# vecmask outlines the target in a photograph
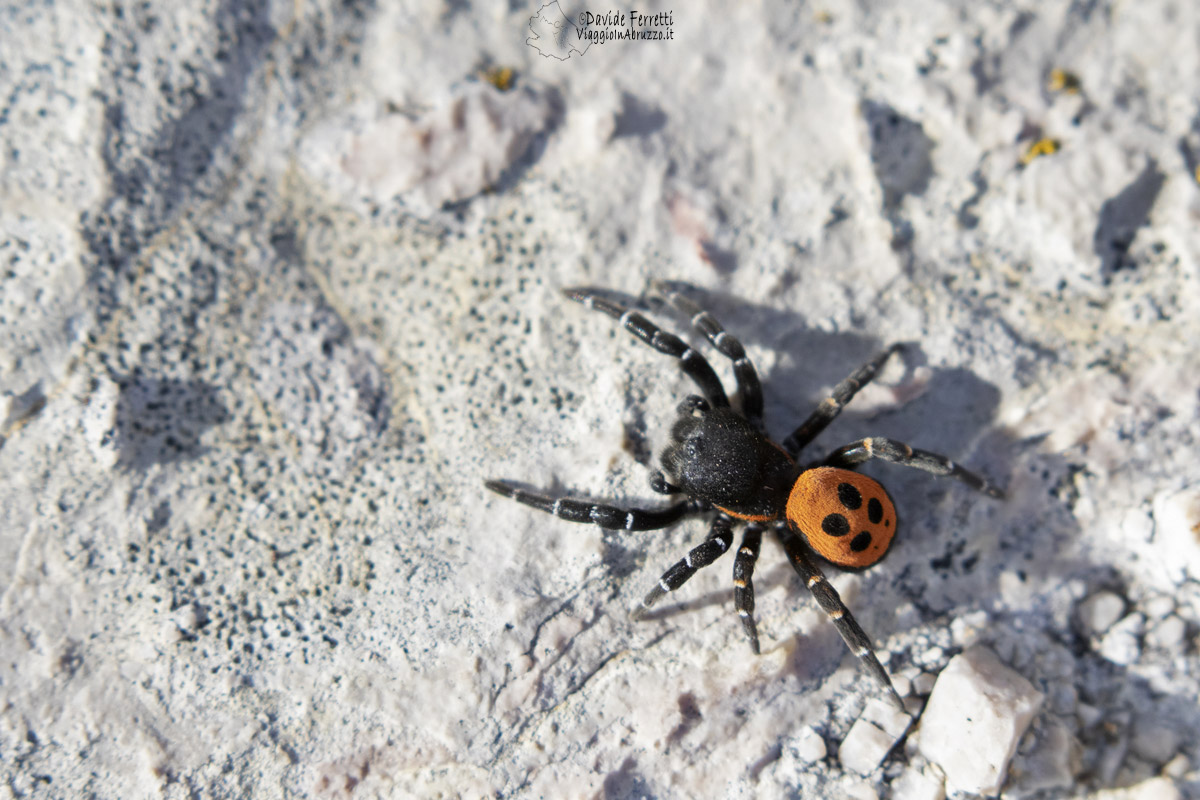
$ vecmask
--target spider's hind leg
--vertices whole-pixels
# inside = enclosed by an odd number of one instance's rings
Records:
[[[851,651],[860,661],[868,673],[885,692],[888,699],[897,709],[907,714],[902,701],[875,652],[868,637],[810,555],[801,539],[783,524],[776,529],[789,560],[812,594],[821,608],[830,618]]]
[[[509,481],[501,480],[487,480],[485,485],[489,490],[568,521],[594,524],[602,528],[618,530],[649,530],[665,528],[687,515],[708,510],[705,504],[692,500],[683,501],[661,509],[650,510],[638,509],[624,509],[608,505],[551,496],[546,494],[524,490]]]

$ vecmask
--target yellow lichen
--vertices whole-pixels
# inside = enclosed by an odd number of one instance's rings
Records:
[[[1036,158],[1053,154],[1060,149],[1060,142],[1055,139],[1044,137],[1033,143],[1021,157],[1021,165],[1029,165]]]
[[[482,77],[502,92],[507,91],[512,87],[515,81],[515,73],[513,69],[509,67],[493,67],[485,70]]]
[[[1070,94],[1078,94],[1081,90],[1081,82],[1077,75],[1073,73],[1059,68],[1054,68],[1049,75],[1048,87],[1050,91],[1063,92]]]

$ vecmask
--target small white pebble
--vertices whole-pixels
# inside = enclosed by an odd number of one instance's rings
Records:
[[[1180,650],[1186,633],[1186,625],[1182,619],[1172,614],[1165,618],[1151,629],[1146,636],[1146,644],[1163,650],[1174,651]]]
[[[1189,760],[1185,754],[1179,753],[1163,766],[1162,772],[1166,776],[1177,779],[1183,778],[1191,768]]]
[[[1114,592],[1103,590],[1089,596],[1078,605],[1077,612],[1077,618],[1084,632],[1091,636],[1100,636],[1107,632],[1121,617],[1125,610],[1125,600]]]
[[[1179,492],[1163,492],[1156,496],[1153,501],[1154,539],[1155,546],[1152,551],[1178,582],[1189,574],[1193,578],[1200,578],[1200,541],[1196,532],[1200,523],[1200,487],[1194,486]]]
[[[910,766],[892,783],[892,800],[944,800],[945,796],[944,782],[930,773]]]
[[[1110,628],[1100,641],[1097,651],[1106,659],[1115,664],[1126,666],[1136,663],[1141,657],[1140,637],[1145,628],[1145,619],[1142,614],[1135,612],[1124,617]]]
[[[879,800],[879,796],[877,791],[871,783],[863,781],[856,781],[843,787],[844,796],[849,800]]]
[[[1021,738],[1043,703],[1043,696],[1020,674],[1003,664],[992,651],[982,647],[974,647],[951,660],[939,676],[921,720],[919,749],[924,756],[941,767],[946,774],[948,789],[988,795],[998,793],[1005,779],[1009,763]]]
[[[838,757],[844,767],[864,775],[869,774],[876,770],[890,751],[912,723],[912,719],[877,698],[868,703],[862,714],[849,731],[840,746]]]
[[[1175,609],[1176,605],[1174,599],[1167,595],[1156,595],[1138,604],[1140,609],[1146,614],[1149,619],[1161,619],[1172,613]]]
[[[1154,520],[1148,509],[1138,508],[1133,508],[1128,510],[1122,519],[1120,528],[1122,534],[1132,547],[1143,546],[1152,539],[1154,530]]]
[[[796,757],[803,763],[812,764],[824,759],[827,754],[826,744],[822,736],[812,727],[805,727],[796,738],[794,746]]]
[[[932,646],[924,650],[918,657],[922,664],[936,668],[945,663],[945,655],[944,650],[940,647]]]
[[[1036,592],[1038,587],[1036,581],[1031,581],[1022,577],[1020,573],[1014,570],[1007,570],[1000,573],[997,579],[997,587],[1006,608],[1027,608]]]
[[[958,647],[967,647],[975,643],[980,631],[985,630],[988,626],[989,621],[987,612],[981,610],[966,613],[953,619],[949,625],[953,643]]]

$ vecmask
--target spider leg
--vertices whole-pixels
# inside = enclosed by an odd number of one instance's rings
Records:
[[[652,289],[662,295],[668,303],[690,319],[691,325],[706,337],[720,353],[732,361],[736,379],[740,392],[743,415],[755,425],[760,427],[763,413],[763,397],[761,383],[754,365],[747,356],[743,345],[726,331],[713,315],[680,293],[673,291],[667,283],[655,280],[652,284]]]
[[[830,618],[851,651],[861,662],[866,670],[885,692],[890,702],[903,712],[907,712],[886,671],[880,662],[868,638],[838,594],[809,554],[803,542],[786,526],[779,526],[776,530],[790,562],[801,577],[821,608]]]
[[[718,514],[713,520],[708,537],[704,542],[690,550],[687,555],[664,572],[656,585],[630,613],[631,618],[635,620],[643,618],[649,609],[664,595],[679,588],[700,569],[709,565],[729,549],[733,541],[732,520],[724,514]]]
[[[794,457],[836,418],[844,407],[860,389],[874,379],[879,370],[892,354],[902,348],[901,343],[895,343],[861,366],[845,379],[834,387],[831,393],[805,421],[782,442],[785,449]]]
[[[660,494],[669,495],[677,494],[681,491],[680,488],[670,483],[663,471],[657,470],[651,473],[649,480],[650,488],[655,492]]]
[[[915,468],[941,476],[948,476],[956,479],[976,490],[996,498],[1004,498],[1004,492],[980,476],[961,467],[951,460],[939,454],[913,448],[905,443],[881,437],[863,439],[841,447],[826,458],[824,463],[829,466],[852,468],[871,459],[876,459]]]
[[[626,307],[600,296],[595,289],[581,287],[562,290],[565,295],[591,309],[598,310],[617,320],[630,333],[656,350],[679,360],[680,368],[694,381],[711,405],[719,407],[729,407],[729,402],[721,382],[706,359],[675,335],[662,330],[637,311]]]
[[[733,572],[734,580],[734,595],[735,607],[741,619],[743,627],[754,654],[761,654],[756,624],[753,614],[755,606],[755,600],[752,576],[759,554],[762,538],[762,525],[752,523],[746,528],[741,545],[735,559]]]
[[[687,515],[707,511],[707,505],[693,500],[688,500],[657,510],[628,509],[553,496],[524,490],[505,480],[487,480],[484,485],[490,490],[568,521],[594,524],[606,529],[623,530],[649,530],[665,528]]]

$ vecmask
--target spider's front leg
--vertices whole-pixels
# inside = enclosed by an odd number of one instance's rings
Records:
[[[689,551],[685,558],[672,565],[659,579],[658,583],[630,613],[631,619],[640,620],[666,594],[679,588],[701,569],[711,564],[729,549],[733,540],[733,520],[725,514],[719,514],[713,521],[708,538],[701,544]],[[760,649],[754,616],[754,593],[752,577],[761,542],[762,526],[753,522],[747,528],[734,562],[735,607],[740,617],[748,640],[754,653],[759,655]]]
[[[757,523],[749,523],[743,536],[743,540],[735,559],[733,574],[735,607],[742,622],[744,631],[754,654],[759,655],[761,651],[758,636],[756,622],[754,618],[755,598],[752,576],[760,552],[763,527]]]
[[[662,281],[654,281],[651,288],[665,299],[670,305],[689,318],[691,325],[706,337],[718,351],[732,362],[741,397],[742,414],[757,427],[762,428],[763,398],[761,383],[756,370],[739,340],[727,332],[715,317],[683,295],[673,290],[670,284]]]
[[[653,605],[664,595],[679,588],[700,569],[709,565],[726,552],[730,548],[733,538],[731,518],[723,514],[717,514],[711,525],[709,535],[703,543],[691,549],[685,557],[670,567],[659,579],[656,585],[630,613],[631,619],[638,620],[642,619]]]
[[[706,511],[709,506],[699,501],[687,500],[657,510],[630,509],[554,496],[522,489],[509,480],[489,480],[484,483],[487,489],[568,521],[593,524],[606,529],[639,531],[665,528],[688,515]]]

